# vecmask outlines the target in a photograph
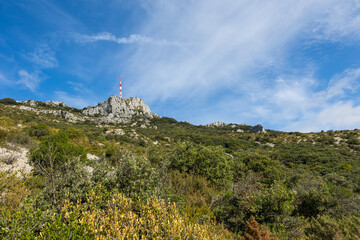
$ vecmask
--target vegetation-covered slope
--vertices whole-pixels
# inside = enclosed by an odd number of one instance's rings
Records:
[[[287,133],[268,130],[262,134],[249,133],[250,126],[233,124],[220,127],[196,126],[169,118],[155,118],[148,122],[143,119],[134,119],[132,123],[106,124],[89,121],[79,122],[70,122],[53,115],[20,110],[16,102],[8,99],[0,101],[0,148],[12,153],[29,148],[28,161],[32,168],[31,173],[5,171],[17,162],[16,155],[3,155],[1,161],[2,170],[0,174],[1,203],[0,236],[5,239],[49,238],[66,239],[227,239],[360,239],[360,131],[333,131],[317,133]],[[79,114],[78,110],[69,108],[73,114]],[[44,109],[53,108],[40,105]]]

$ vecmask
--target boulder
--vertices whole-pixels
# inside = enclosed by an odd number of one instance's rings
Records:
[[[262,125],[259,124],[255,126],[250,129],[250,132],[253,133],[266,133],[266,131]]]

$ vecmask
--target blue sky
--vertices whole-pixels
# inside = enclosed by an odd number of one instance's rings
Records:
[[[118,95],[119,76],[123,77],[123,97],[139,96],[157,114],[196,124],[204,124],[216,121],[231,123],[263,124],[266,128],[288,131],[316,131],[360,128],[360,2],[356,0],[305,0],[301,1],[283,0],[262,1],[258,0],[116,0],[102,1],[98,0],[76,1],[58,0],[0,0],[0,98],[10,97],[19,100],[33,99],[41,101],[58,100],[75,107],[81,108],[105,100],[111,95]]]

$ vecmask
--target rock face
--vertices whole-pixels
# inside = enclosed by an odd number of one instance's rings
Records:
[[[205,125],[205,126],[210,127],[222,127],[227,125],[227,124],[223,122],[218,121],[210,124]]]
[[[49,106],[56,107],[70,107],[65,104],[65,103],[58,101],[46,101],[45,104]]]
[[[96,106],[90,106],[84,109],[82,112],[84,115],[93,116],[106,116],[112,118],[127,118],[138,117],[153,118],[155,114],[153,114],[148,106],[144,104],[142,100],[139,97],[121,98],[113,95],[105,101],[101,102]]]
[[[111,96],[105,101],[101,102],[96,106],[90,106],[81,111],[71,112],[66,109],[58,108],[61,107],[70,107],[63,103],[58,101],[49,101],[45,102],[45,105],[53,107],[52,109],[43,108],[43,104],[39,105],[36,101],[30,100],[17,102],[25,105],[15,106],[11,106],[21,110],[34,112],[37,114],[51,114],[65,119],[70,122],[81,122],[88,121],[108,123],[127,123],[131,122],[132,118],[136,117],[138,121],[142,121],[146,123],[151,119],[159,116],[153,113],[152,113],[149,107],[143,103],[141,99],[137,97],[125,98],[120,98],[116,96]]]
[[[260,125],[257,125],[251,128],[250,131],[252,133],[266,133],[266,131],[263,126],[259,124]]]

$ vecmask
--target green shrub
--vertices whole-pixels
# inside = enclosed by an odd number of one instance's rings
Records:
[[[84,148],[81,146],[77,146],[70,143],[68,135],[65,131],[61,131],[58,133],[44,137],[44,140],[40,143],[39,147],[31,149],[30,154],[30,163],[34,166],[35,172],[45,177],[45,199],[50,200],[52,204],[56,204],[63,194],[66,189],[70,190],[81,182],[86,181],[87,178],[82,166],[87,160]],[[84,174],[80,174],[81,171]]]
[[[42,123],[40,124],[34,125],[27,129],[28,132],[31,137],[36,137],[40,139],[45,136],[49,135],[51,133],[46,125],[47,124]]]
[[[360,240],[360,218],[355,216],[351,217],[343,217],[339,219],[333,218],[328,215],[324,215],[317,218],[312,218],[309,222],[305,230],[306,235],[306,239],[313,240],[333,239],[356,240]]]
[[[99,163],[95,167],[93,179],[94,182],[105,185],[109,190],[116,188],[127,195],[132,197],[141,195],[142,196],[147,196],[153,194],[159,182],[159,173],[152,165],[148,158],[138,155],[126,150],[117,148],[113,150],[112,154],[109,160]]]
[[[2,98],[4,99],[0,99],[0,103],[8,105],[16,105],[19,103],[15,102],[17,101],[11,98]]]
[[[8,134],[7,131],[6,131],[2,129],[0,129],[0,142],[4,140],[4,138],[5,140]]]
[[[170,167],[178,170],[181,172],[183,172],[199,174],[205,177],[212,183],[218,186],[227,186],[231,183],[233,176],[232,168],[233,166],[233,161],[231,157],[227,155],[222,147],[218,147],[210,146],[206,147],[204,146],[186,145],[181,145],[170,155],[171,163]]]

